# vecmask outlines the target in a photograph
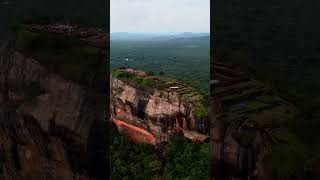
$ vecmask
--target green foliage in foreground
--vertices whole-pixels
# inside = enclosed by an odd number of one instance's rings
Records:
[[[168,148],[165,154],[166,165],[165,166],[165,171],[172,175],[178,179],[208,179],[209,151],[209,143],[204,143],[190,142],[185,138],[181,136],[177,136],[169,143]]]
[[[112,170],[111,179],[150,179],[155,175],[159,175],[161,169],[162,163],[160,158],[154,151],[151,146],[143,145],[137,145],[130,141],[124,136],[118,134],[114,134],[113,143],[111,147],[111,160],[112,164],[111,166]]]
[[[163,155],[156,152],[152,146],[148,145],[135,144],[124,136],[120,135],[116,132],[113,136],[113,143],[111,147],[111,166],[112,170],[111,177],[113,179],[139,179],[143,180],[156,179],[198,179],[196,180],[208,179],[208,160],[209,148],[207,143],[200,143],[190,142],[183,137],[177,137],[170,142],[165,153]]]

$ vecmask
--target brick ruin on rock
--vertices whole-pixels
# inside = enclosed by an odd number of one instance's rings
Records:
[[[117,69],[118,72],[132,75],[135,77],[143,79],[147,79],[147,81],[152,83],[148,85],[142,85],[132,80],[127,80],[124,78],[111,76],[111,109],[113,120],[117,125],[120,130],[129,133],[129,137],[134,140],[141,143],[146,143],[155,145],[163,142],[167,142],[169,139],[178,134],[182,134],[189,139],[196,141],[206,141],[208,138],[208,116],[198,117],[193,113],[196,105],[201,101],[202,95],[190,85],[184,82],[171,79],[159,76],[149,75],[144,71],[132,69]],[[128,124],[131,126],[126,126],[123,124]]]

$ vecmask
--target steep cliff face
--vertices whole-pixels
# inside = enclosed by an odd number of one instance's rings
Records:
[[[276,96],[261,83],[250,78],[236,67],[217,63],[213,65],[214,71],[212,85],[211,121],[210,128],[211,137],[210,141],[211,178],[216,180],[225,179],[255,179],[264,180],[279,179],[265,165],[266,156],[271,152],[274,145],[284,144],[289,142],[290,135],[288,131],[287,123],[298,116],[298,111],[294,106],[287,102]]]
[[[90,149],[92,138],[92,129],[98,122],[103,120],[105,103],[96,99],[102,99],[103,95],[94,95],[85,87],[76,82],[66,79],[58,74],[55,74],[50,71],[37,60],[26,56],[7,44],[0,48],[0,126],[1,126],[0,135],[1,145],[0,149],[2,157],[0,164],[0,176],[5,179],[89,179],[89,175],[95,176],[89,170]]]
[[[121,121],[134,126],[140,130],[133,130],[127,126],[125,129],[135,140],[146,143],[157,144],[162,142],[166,142],[173,136],[178,133],[182,133],[189,139],[197,141],[203,141],[207,139],[208,129],[208,119],[206,115],[199,117],[194,114],[196,107],[196,100],[192,100],[199,94],[192,95],[188,98],[184,99],[183,94],[187,93],[180,90],[184,88],[186,91],[188,87],[178,83],[177,81],[170,84],[171,88],[159,88],[154,84],[154,86],[142,85],[124,78],[112,76],[111,79],[111,112],[116,123],[120,121]],[[148,79],[149,84],[156,83],[160,84],[161,78],[154,76],[140,75],[134,74],[139,77],[137,78]],[[133,74],[132,70],[126,69],[124,73]],[[195,90],[190,88],[188,91],[189,93]],[[117,123],[118,127],[122,126]],[[162,81],[160,85],[164,85]],[[123,130],[123,126],[119,129]],[[139,134],[142,136],[137,138]],[[144,130],[150,134],[145,133]]]

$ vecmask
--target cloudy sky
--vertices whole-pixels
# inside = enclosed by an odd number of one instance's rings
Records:
[[[111,32],[210,32],[210,0],[111,0]]]

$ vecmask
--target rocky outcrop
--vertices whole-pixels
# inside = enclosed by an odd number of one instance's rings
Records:
[[[272,145],[279,144],[287,142],[286,135],[287,129],[286,123],[292,120],[298,116],[297,109],[289,103],[276,96],[260,82],[254,80],[234,66],[218,63],[214,63],[213,68],[213,79],[211,82],[211,98],[210,143],[211,179],[217,180],[226,179],[237,179],[241,180],[248,179],[269,180],[278,178],[273,176],[272,172],[268,172],[265,167],[263,161],[265,157],[272,149]]]
[[[162,89],[155,87],[141,86],[130,81],[112,76],[111,79],[111,110],[113,118],[119,123],[121,119],[121,124],[117,124],[123,132],[124,128],[123,124],[129,124],[138,128],[141,129],[140,134],[142,136],[133,135],[135,130],[133,128],[129,129],[129,125],[125,127],[125,131],[129,132],[131,137],[137,141],[152,144],[158,144],[162,142],[167,142],[170,138],[178,133],[183,133],[188,139],[199,141],[205,141],[208,137],[208,126],[207,117],[198,117],[194,115],[196,104],[192,99],[183,99],[183,95],[179,91],[180,89],[187,88],[182,86],[182,84],[177,85],[178,81],[174,82],[171,82],[171,87],[179,87],[179,90],[167,88]],[[144,74],[143,78],[147,78],[158,84],[160,80],[155,76],[148,76]],[[140,76],[131,70],[125,72],[135,76]],[[147,135],[143,131],[146,131],[152,135],[152,137]],[[152,140],[154,137],[155,141]]]
[[[97,149],[93,150],[91,146],[98,142],[91,143],[98,137],[92,136],[94,127],[99,121],[103,122],[105,102],[98,99],[104,99],[104,94],[92,94],[93,90],[78,83],[67,79],[48,70],[34,58],[28,57],[14,49],[9,43],[0,48],[0,148],[2,158],[0,164],[0,179],[90,179],[90,177],[99,179],[98,175],[90,171],[89,165],[91,160],[104,167],[108,166],[105,164],[101,164],[102,158],[100,160],[92,159],[92,154],[96,154]]]
[[[94,28],[85,28],[73,26],[55,24],[57,25],[48,24],[50,25],[30,25],[29,29],[31,32],[40,33],[44,33],[42,32],[61,35],[77,37],[78,38],[83,42],[91,46],[97,47],[100,48],[107,48],[109,45],[109,35],[101,30],[98,30]]]

